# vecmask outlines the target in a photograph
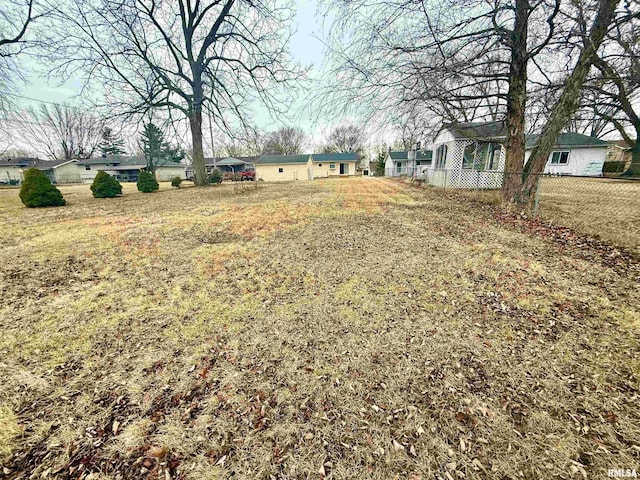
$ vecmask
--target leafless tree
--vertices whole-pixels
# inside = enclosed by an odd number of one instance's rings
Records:
[[[336,126],[329,132],[327,140],[321,148],[323,153],[341,153],[354,152],[358,153],[362,152],[366,142],[366,134],[365,130],[362,126],[355,123],[346,123]]]
[[[263,153],[265,140],[264,136],[258,131],[251,129],[246,129],[228,135],[215,150],[218,157],[230,157],[257,156]]]
[[[341,20],[335,25],[338,32],[348,24],[358,24],[357,33],[344,37],[337,36],[338,41],[332,44],[333,72],[343,86],[329,91],[329,98],[340,99],[347,108],[362,106],[380,117],[404,104],[422,106],[444,121],[467,121],[481,119],[504,119],[507,128],[506,151],[507,171],[523,173],[508,176],[502,194],[507,202],[527,203],[531,200],[533,176],[543,170],[542,156],[550,154],[548,140],[553,134],[552,143],[574,113],[585,76],[589,72],[594,56],[615,16],[617,0],[582,0],[574,3],[557,0],[447,0],[443,2],[400,0],[327,0]],[[562,85],[531,159],[524,167],[528,93],[532,90],[541,90],[551,83]],[[335,110],[337,102],[326,102],[329,109]],[[559,56],[567,60],[563,63],[556,60]]]
[[[304,149],[309,146],[309,139],[302,128],[296,127],[289,127],[283,127],[269,134],[265,143],[264,150],[264,154],[285,155],[289,155],[302,153]]]
[[[608,32],[605,46],[594,59],[595,72],[587,82],[587,91],[592,99],[591,107],[595,125],[603,125],[602,129],[612,126],[631,148],[632,154],[631,165],[625,175],[640,176],[640,14],[637,10],[628,21],[618,18],[613,27]]]
[[[578,108],[581,91],[593,64],[597,61],[599,51],[611,26],[616,21],[616,9],[621,0],[598,0],[595,11],[585,8],[580,8],[578,36],[582,39],[576,47],[578,56],[574,66],[564,84],[561,95],[551,111],[549,118],[537,139],[523,170],[521,177],[511,176],[516,179],[507,179],[503,192],[504,197],[510,201],[515,201],[521,204],[530,202],[537,185],[535,175],[543,171],[553,147],[559,135]],[[593,18],[592,22],[588,23],[587,18]]]
[[[274,115],[282,114],[288,104],[282,101],[291,93],[292,84],[302,73],[289,65],[287,47],[291,32],[289,24],[294,12],[289,0],[64,0],[58,14],[64,22],[65,48],[58,50],[57,56],[61,62],[55,73],[67,75],[72,71],[84,73],[89,82],[96,81],[104,85],[112,111],[127,114],[143,114],[152,109],[167,109],[179,118],[188,120],[192,139],[195,180],[197,185],[209,185],[204,163],[202,113],[214,117],[221,128],[232,128],[233,119],[243,125],[247,122],[249,106],[261,103]]]
[[[50,159],[68,159],[88,158],[94,154],[100,142],[102,130],[104,125],[103,121],[84,110],[70,105],[46,104],[42,103],[38,108],[30,107],[24,111],[14,114],[15,123],[20,125],[23,137],[33,150],[45,153]]]
[[[16,76],[20,73],[15,58],[24,51],[27,45],[26,38],[27,31],[37,15],[34,9],[35,0],[0,0],[0,110],[5,110],[4,107],[12,90]]]

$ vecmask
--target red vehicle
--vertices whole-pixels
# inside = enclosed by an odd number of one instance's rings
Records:
[[[240,173],[241,179],[241,181],[254,181],[255,179],[255,171],[251,170],[247,170],[249,171],[244,171]]]

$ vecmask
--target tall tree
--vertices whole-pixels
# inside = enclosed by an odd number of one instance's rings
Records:
[[[259,132],[252,130],[246,130],[228,135],[216,150],[217,157],[231,157],[254,156],[260,155],[264,150],[264,138]]]
[[[354,123],[345,123],[340,125],[335,126],[329,133],[326,141],[322,147],[323,153],[345,153],[350,152],[361,153],[366,143],[366,134],[363,127]]]
[[[420,105],[443,120],[460,121],[487,119],[504,119],[507,130],[507,170],[523,175],[507,175],[502,195],[506,201],[519,203],[531,201],[531,180],[545,168],[542,158],[575,111],[575,95],[580,93],[586,75],[613,19],[618,0],[583,0],[576,2],[562,2],[558,0],[501,0],[490,2],[479,0],[411,1],[327,0],[338,12],[337,30],[354,23],[359,24],[356,33],[337,37],[343,42],[333,46],[334,73],[341,78],[341,87],[329,91],[349,109],[363,104],[381,117],[403,104]],[[543,88],[550,82],[562,85],[537,148],[529,162],[524,166],[525,139],[529,86]],[[329,101],[329,108],[336,108],[336,102]],[[375,102],[370,97],[382,99]]]
[[[143,124],[145,125],[140,137],[140,146],[145,157],[148,172],[155,173],[158,167],[168,164],[174,163],[178,163],[184,158],[185,154],[179,147],[173,146],[165,140],[164,132],[157,126],[151,122]]]
[[[263,153],[267,154],[282,155],[289,155],[302,153],[305,148],[309,146],[309,140],[304,131],[298,127],[292,127],[283,127],[269,134],[266,141]]]
[[[47,104],[43,103],[36,107],[29,107],[24,111],[13,114],[12,119],[21,126],[21,134],[32,149],[38,152],[42,152],[51,159],[74,159],[91,157],[97,149],[100,141],[103,128],[103,121],[87,111],[81,108],[67,104]]]
[[[594,62],[597,58],[598,52],[610,27],[614,20],[619,0],[599,0],[594,20],[589,28],[586,20],[581,21],[583,41],[576,64],[566,80],[562,93],[553,108],[550,116],[541,133],[536,139],[536,143],[525,165],[521,176],[516,177],[521,182],[517,187],[510,184],[503,189],[503,194],[506,199],[521,204],[527,204],[531,202],[537,186],[536,174],[542,173],[559,135],[577,109],[580,92]]]
[[[124,145],[124,141],[109,127],[104,127],[99,147],[102,156],[105,157],[109,155],[116,155],[125,153]]]
[[[287,44],[292,32],[288,26],[294,14],[290,0],[67,0],[57,12],[65,22],[63,35],[66,47],[53,52],[63,61],[55,73],[83,72],[87,81],[98,81],[105,86],[107,96],[115,110],[124,114],[144,114],[153,109],[164,108],[188,121],[192,139],[193,161],[196,185],[208,185],[203,152],[203,113],[207,113],[216,119],[221,128],[231,128],[229,120],[234,118],[242,124],[247,123],[249,107],[261,102],[274,115],[281,114],[287,104],[283,100],[291,91],[292,83],[301,73],[289,63]]]

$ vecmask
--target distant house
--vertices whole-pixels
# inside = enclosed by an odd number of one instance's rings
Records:
[[[385,160],[385,176],[399,176],[408,175],[412,167],[412,165],[409,159],[409,151],[393,151],[389,150],[386,155]]]
[[[137,182],[139,171],[146,168],[146,160],[144,156],[132,156],[110,155],[106,157],[95,157],[83,160],[77,162],[80,177],[84,183],[91,183],[99,171],[104,171],[118,180],[122,182]],[[182,164],[171,162],[156,167],[156,178],[160,181],[168,181],[177,176],[181,178],[186,178],[185,172],[186,166]]]
[[[311,167],[312,163],[310,154],[301,154],[297,155],[263,155],[258,158],[255,165],[256,176],[259,180],[270,181],[279,181],[308,180],[312,179],[311,172]]]
[[[4,159],[0,160],[0,183],[9,184],[16,184],[21,183],[24,178],[24,172],[30,168],[36,168],[46,173],[52,183],[76,183],[80,182],[80,178],[77,166],[77,160],[53,160],[49,161],[36,158],[15,158],[13,159]]]
[[[425,167],[414,169],[415,175],[425,177],[432,185],[445,185],[455,188],[500,188],[504,178],[506,128],[503,122],[479,122],[475,123],[444,124],[431,146],[432,156],[431,161],[425,161]],[[562,133],[557,139],[544,170],[545,173],[569,175],[584,175],[597,176],[601,175],[608,144],[602,140],[575,133]],[[537,139],[538,135],[527,135],[525,161],[528,159]]]
[[[385,160],[385,176],[412,176],[421,175],[425,169],[431,166],[432,162],[432,150],[419,150],[415,151],[388,151]]]
[[[334,176],[338,176],[355,175],[358,161],[358,154],[355,152],[343,153],[311,154],[311,178],[324,178]]]
[[[205,166],[208,176],[212,173],[215,168],[223,172],[238,173],[251,170],[255,170],[255,164],[258,157],[250,156],[240,156],[236,157],[211,157],[205,158]],[[192,180],[194,177],[194,172],[192,164],[186,167],[186,178]]]
[[[355,175],[358,158],[356,153],[351,152],[347,153],[313,154],[283,155],[263,155],[257,158],[255,165],[256,177],[261,180],[270,181],[310,180],[321,178]]]

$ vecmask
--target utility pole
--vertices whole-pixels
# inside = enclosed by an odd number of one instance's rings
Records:
[[[217,168],[216,164],[215,147],[214,141],[212,123],[211,116],[209,113],[208,118],[209,122],[210,138],[211,143],[212,153],[214,168]]]

